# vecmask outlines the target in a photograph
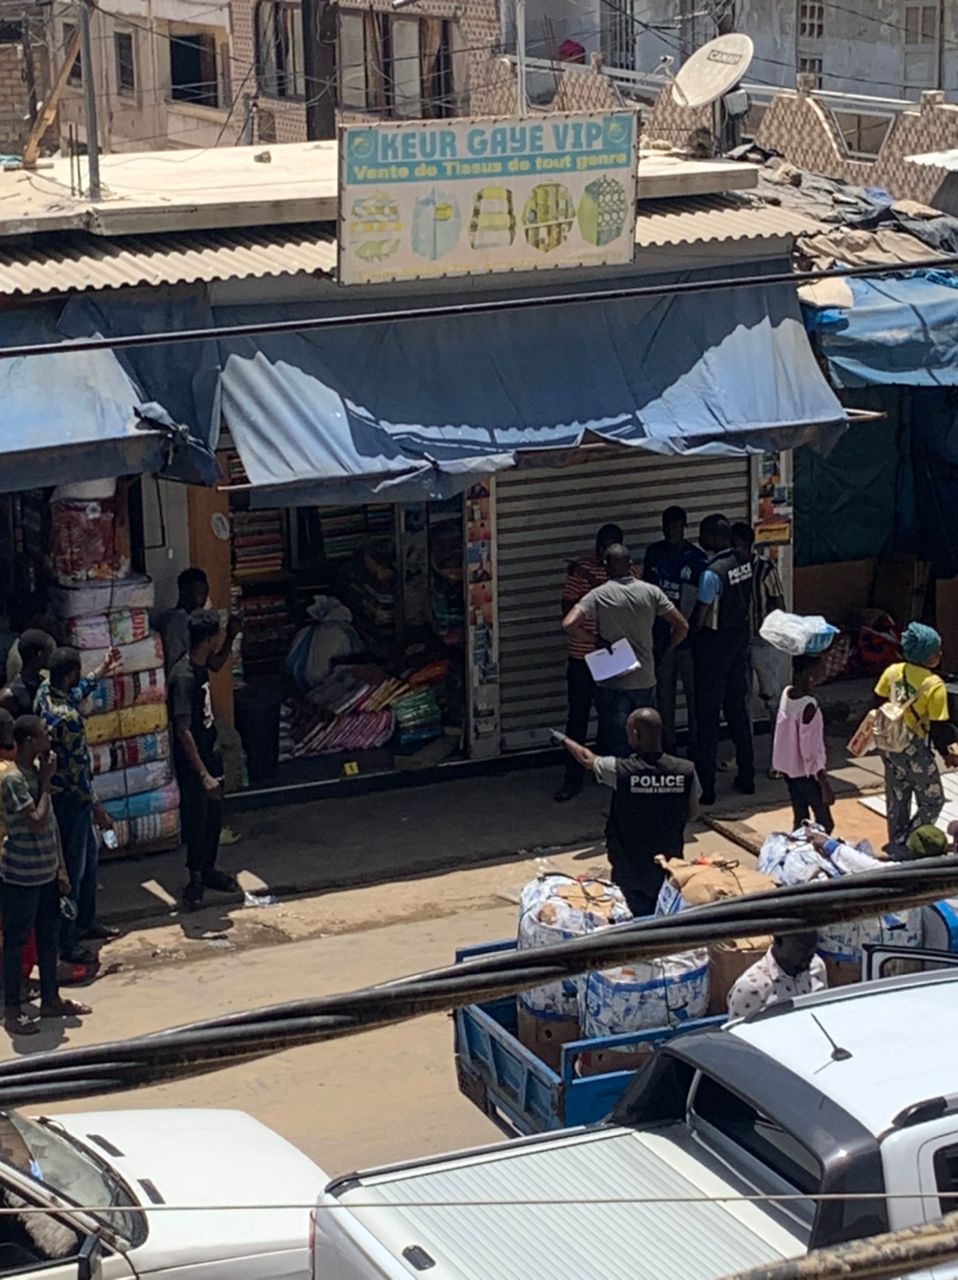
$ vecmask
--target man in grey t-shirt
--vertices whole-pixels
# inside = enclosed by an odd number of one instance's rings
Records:
[[[609,581],[589,592],[565,617],[562,624],[565,631],[577,634],[586,618],[595,623],[599,644],[611,645],[622,638],[628,641],[639,664],[637,669],[597,685],[596,700],[599,721],[598,746],[600,754],[627,756],[629,752],[626,722],[631,711],[643,706],[654,706],[656,678],[653,650],[653,628],[656,618],[661,617],[671,628],[671,649],[679,645],[688,633],[688,623],[680,611],[660,588],[635,578],[629,549],[616,543],[607,550],[605,558]]]

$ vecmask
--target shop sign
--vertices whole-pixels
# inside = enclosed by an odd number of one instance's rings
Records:
[[[339,204],[338,277],[341,284],[371,283],[562,267],[590,267],[631,262],[634,248],[638,116],[631,109],[611,112],[556,114],[544,117],[392,122],[342,126],[339,131]]]

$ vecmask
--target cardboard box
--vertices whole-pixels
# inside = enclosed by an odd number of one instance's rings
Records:
[[[650,1045],[641,1045],[632,1050],[604,1050],[587,1052],[580,1055],[577,1064],[577,1074],[581,1077],[599,1075],[621,1071],[635,1071],[642,1067],[654,1051],[654,1047]]]
[[[828,987],[832,988],[855,984],[861,980],[861,961],[851,961],[839,960],[823,956],[825,964],[828,983]]]
[[[708,1016],[726,1015],[728,995],[735,982],[755,963],[763,957],[771,944],[771,937],[755,937],[712,944],[709,948],[710,978]]]
[[[547,1019],[536,1016],[518,1002],[518,1037],[523,1046],[558,1073],[561,1061],[561,1049],[563,1045],[581,1038],[578,1019]]]

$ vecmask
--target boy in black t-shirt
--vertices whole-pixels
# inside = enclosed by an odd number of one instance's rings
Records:
[[[210,654],[216,650],[220,632],[219,616],[212,610],[196,610],[189,618],[189,650],[173,666],[168,683],[168,701],[173,730],[173,759],[181,796],[181,816],[189,879],[183,895],[185,905],[193,909],[202,903],[205,887],[228,892],[238,890],[238,883],[234,877],[216,868],[222,819],[223,764],[218,751],[207,664]]]

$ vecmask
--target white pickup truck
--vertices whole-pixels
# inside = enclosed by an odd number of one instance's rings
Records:
[[[397,1280],[426,1275],[432,1280],[645,1280],[708,1280],[824,1246],[936,1218],[958,1204],[958,972],[953,967],[806,996],[718,1030],[692,1032],[663,1046],[638,1074],[611,1118],[601,1125],[512,1141],[327,1181],[321,1170],[289,1144],[240,1112],[118,1111],[28,1121],[12,1112],[0,1118],[0,1201],[19,1212],[0,1216],[0,1275],[46,1280]],[[938,1267],[934,1280],[958,1280],[958,1268]]]
[[[930,1220],[958,1206],[958,971],[945,969],[841,988],[796,1000],[717,1030],[692,1032],[663,1046],[637,1075],[612,1117],[603,1125],[505,1142],[495,1146],[338,1179],[328,1186],[316,1209],[315,1280],[407,1279],[421,1275],[434,1280],[587,1280],[709,1280],[826,1246]],[[934,1280],[958,1279],[958,1266],[935,1268]]]

